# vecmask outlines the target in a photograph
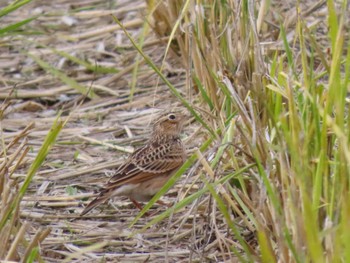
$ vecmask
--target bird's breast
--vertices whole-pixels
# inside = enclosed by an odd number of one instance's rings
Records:
[[[136,187],[131,191],[129,192],[128,197],[137,201],[145,202],[150,200],[164,185],[169,179],[172,175],[174,173],[168,173],[168,174],[157,176],[151,179],[144,182],[138,183]]]

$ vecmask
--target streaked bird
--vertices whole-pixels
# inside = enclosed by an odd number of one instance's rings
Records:
[[[99,195],[86,206],[80,215],[84,215],[97,206],[115,196],[128,196],[134,204],[140,208],[138,201],[145,202],[149,201],[163,186],[184,162],[186,158],[186,153],[182,142],[180,136],[185,119],[185,115],[181,113],[173,111],[162,115],[156,120],[153,126],[153,131],[150,138],[146,144],[132,153],[126,161],[119,168],[114,175],[100,191]]]

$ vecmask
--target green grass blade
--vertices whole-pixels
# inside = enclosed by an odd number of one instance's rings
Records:
[[[200,92],[202,97],[204,100],[208,105],[210,109],[211,110],[215,109],[214,108],[213,102],[211,100],[197,76],[194,76],[194,80]]]
[[[95,73],[102,74],[118,73],[120,71],[116,69],[111,67],[106,67],[98,65],[94,65],[86,61],[82,60],[63,51],[60,51],[55,49],[51,49],[53,52],[73,62],[86,68],[86,69],[91,71]]]
[[[28,53],[28,56],[34,60],[39,66],[47,72],[51,74],[59,79],[64,83],[70,87],[76,90],[80,93],[87,96],[90,99],[98,97],[92,90],[83,86],[78,83],[73,79],[67,76],[67,75],[53,67],[38,57],[32,54]]]
[[[174,212],[175,212],[181,209],[187,205],[191,203],[205,193],[209,191],[208,187],[205,187],[185,198],[180,202],[176,204],[172,207],[153,219],[143,227],[140,231],[141,232],[164,219],[169,216]],[[255,166],[255,164],[251,164],[233,173],[231,173],[223,177],[211,184],[213,188],[220,184],[224,184],[231,179],[247,171],[253,167]]]
[[[236,253],[235,253],[238,258],[241,262],[253,262],[252,253],[247,243],[242,237],[240,233],[232,220],[227,208],[222,199],[217,193],[215,188],[204,179],[206,178],[202,178],[207,188],[212,196],[216,202],[219,209],[221,213],[225,219],[228,226],[234,234],[240,244],[243,248],[245,252],[245,254],[248,260],[242,257],[240,252]]]
[[[293,58],[293,54],[288,42],[287,36],[283,25],[280,26],[281,30],[280,32],[283,42],[287,57],[288,64],[290,67],[294,76],[297,78],[297,74],[296,74],[294,62]]]
[[[33,0],[21,0],[19,1],[15,1],[2,9],[1,11],[0,9],[0,18],[10,13],[27,4],[31,2]]]
[[[2,28],[0,28],[0,36],[10,32],[14,31],[18,29],[22,26],[29,23],[34,20],[38,17],[39,17],[39,15],[21,21],[10,25],[6,27]]]
[[[265,232],[261,231],[258,231],[258,239],[260,247],[261,255],[261,262],[266,263],[273,263],[277,262],[271,246],[271,242],[268,238]]]
[[[18,205],[21,201],[27,190],[34,176],[44,161],[50,149],[54,144],[57,137],[64,125],[64,123],[60,121],[55,121],[49,132],[46,137],[37,155],[29,169],[26,178],[21,187],[18,194],[5,215],[3,217],[0,222],[0,230],[4,227],[7,221],[11,216],[13,212]]]

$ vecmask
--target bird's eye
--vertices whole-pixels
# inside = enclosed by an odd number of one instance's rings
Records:
[[[167,117],[171,120],[175,120],[176,118],[177,117],[173,114],[171,114]]]

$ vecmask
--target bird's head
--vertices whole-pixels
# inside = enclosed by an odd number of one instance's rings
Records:
[[[160,137],[170,138],[179,137],[180,133],[181,133],[186,116],[185,114],[179,111],[172,111],[161,115],[154,123],[153,128],[153,136]]]

